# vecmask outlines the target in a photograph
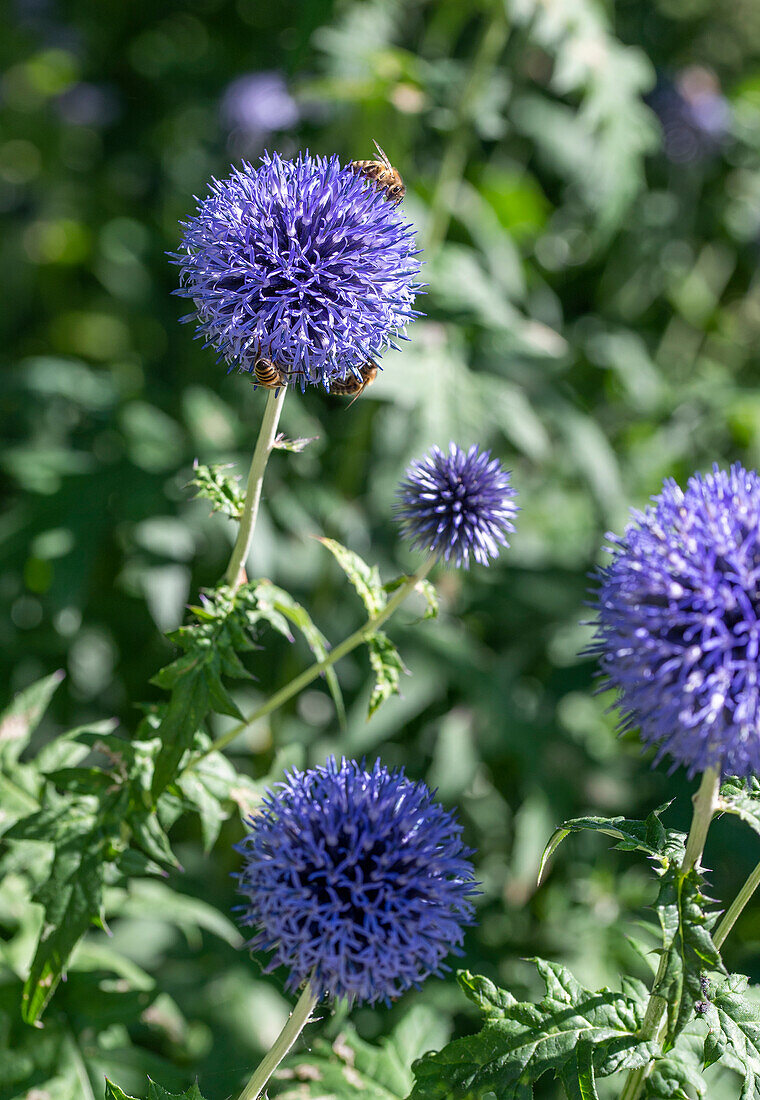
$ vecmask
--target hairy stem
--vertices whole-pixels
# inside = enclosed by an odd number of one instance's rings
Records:
[[[389,619],[431,569],[437,559],[431,555],[419,569],[398,588],[381,612],[375,616],[370,616],[361,627],[337,646],[322,660],[314,663],[273,695],[255,711],[215,741],[206,752],[194,758],[189,767],[193,766],[210,753],[222,750],[238,737],[240,733],[256,721],[277,709],[299,692],[335,663],[365,641]]]
[[[444,152],[432,200],[425,242],[426,248],[430,253],[445,239],[451,217],[451,212],[456,193],[466,168],[468,147],[472,132],[472,108],[500,55],[508,36],[508,27],[504,4],[498,0],[493,6],[493,13],[485,28],[472,62],[472,66],[459,103],[456,122]]]
[[[680,872],[685,875],[700,861],[703,852],[708,830],[716,809],[720,783],[720,769],[712,767],[706,770],[694,799],[693,815]],[[644,1041],[650,1041],[657,1034],[666,1003],[662,997],[651,994],[639,1036]],[[619,1100],[638,1100],[645,1081],[651,1069],[651,1063],[646,1066],[630,1071]],[[657,988],[664,975],[667,965],[666,955],[662,954],[653,988]]]
[[[293,1011],[272,1047],[262,1060],[239,1096],[238,1100],[257,1100],[272,1075],[291,1048],[310,1018],[319,998],[312,990],[311,985],[307,983]]]
[[[731,905],[722,918],[713,936],[714,944],[720,949],[741,913],[760,884],[760,863],[758,863],[749,876]]]
[[[278,424],[287,387],[268,390],[266,405],[250,468],[246,489],[245,501],[239,524],[238,534],[225,575],[225,582],[235,590],[241,585],[241,571],[245,564],[251,546],[260,500],[265,469],[274,444]]]

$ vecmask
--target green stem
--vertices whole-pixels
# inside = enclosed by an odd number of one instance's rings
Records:
[[[760,884],[760,862],[749,875],[749,876],[731,905],[722,918],[713,936],[713,943],[720,949],[739,916]]]
[[[432,200],[425,242],[426,251],[431,252],[444,240],[447,233],[456,194],[466,168],[468,147],[472,133],[472,108],[501,52],[508,37],[508,27],[503,0],[496,0],[491,18],[486,26],[474,56],[469,76],[460,99],[456,122],[444,152]]]
[[[225,583],[235,590],[241,585],[241,570],[246,562],[252,541],[260,500],[265,469],[274,444],[278,424],[287,387],[268,390],[267,401],[247,481],[245,502],[239,523],[238,533],[229,564],[225,573]]]
[[[687,874],[701,859],[709,827],[716,809],[720,783],[720,770],[712,766],[706,770],[694,799],[693,817],[680,870],[682,875]],[[661,1018],[666,1006],[665,998],[651,993],[639,1036],[643,1042],[652,1040],[658,1032]],[[651,1070],[652,1062],[629,1073],[619,1100],[638,1100],[645,1081]],[[663,952],[652,989],[658,988],[667,967],[667,957]]]
[[[212,752],[222,751],[250,725],[281,706],[339,660],[365,641],[383,625],[424,578],[438,559],[431,555],[412,577],[408,578],[397,590],[381,612],[375,616],[370,616],[361,627],[337,646],[322,660],[314,663],[273,695],[255,711],[215,741],[208,750],[193,759],[189,767],[193,766]]]
[[[239,1096],[238,1100],[257,1100],[272,1075],[291,1048],[310,1018],[319,998],[312,990],[311,986],[307,983],[293,1011],[272,1047],[263,1059]]]

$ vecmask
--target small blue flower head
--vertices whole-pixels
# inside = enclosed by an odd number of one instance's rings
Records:
[[[482,452],[474,445],[467,451],[450,442],[448,454],[435,446],[424,458],[414,461],[407,469],[405,479],[399,484],[397,516],[401,522],[403,532],[415,547],[436,555],[458,567],[468,568],[470,555],[483,566],[498,555],[500,546],[508,546],[506,535],[514,530],[512,521],[518,509],[514,501],[516,490],[512,487],[509,474],[488,451]]]
[[[685,491],[670,479],[644,512],[635,511],[621,539],[610,534],[612,561],[598,572],[596,636],[591,651],[598,655],[608,684],[617,690],[624,729],[639,727],[644,743],[658,747],[657,760],[666,754],[688,769],[689,776],[717,765],[724,775],[748,776],[760,773],[760,477],[736,464],[728,472],[715,467],[710,475],[690,477]]]
[[[245,859],[238,886],[245,899],[242,922],[257,929],[251,948],[275,951],[267,970],[281,965],[289,969],[288,988],[294,990],[308,980],[316,993],[351,1002],[389,1001],[432,974],[441,974],[448,953],[460,954],[464,926],[472,923],[473,870],[456,819],[435,802],[429,788],[377,763],[369,772],[355,762],[330,758],[325,765],[302,773],[294,769],[280,785],[266,793],[261,811],[249,820],[250,832],[237,848]]]
[[[199,203],[197,214],[185,223],[181,250],[171,258],[180,268],[180,295],[192,299],[196,310],[186,320],[196,320],[200,336],[230,364],[250,373],[258,356],[277,362],[293,384],[322,384],[329,390],[331,381],[361,376],[359,368],[391,346],[418,314],[413,308],[419,269],[412,228],[376,187],[332,158],[299,155],[296,160],[283,160],[278,154],[264,154],[258,167],[245,163],[222,182],[214,180],[210,195]]]

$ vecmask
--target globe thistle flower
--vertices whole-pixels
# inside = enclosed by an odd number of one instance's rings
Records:
[[[506,534],[515,530],[512,521],[518,509],[513,500],[517,492],[511,485],[509,473],[487,452],[480,452],[475,444],[467,451],[450,442],[448,454],[436,446],[425,457],[410,464],[398,490],[399,503],[397,513],[404,533],[415,547],[436,555],[458,567],[469,568],[470,555],[483,566],[498,555],[500,546],[508,546]]]
[[[376,189],[336,159],[302,154],[292,161],[265,152],[258,167],[245,163],[225,180],[213,182],[210,195],[199,203],[197,215],[185,222],[181,250],[171,258],[180,267],[180,295],[192,299],[196,310],[186,320],[197,320],[199,334],[228,363],[250,373],[259,355],[280,364],[292,383],[325,385],[358,374],[362,365],[395,343],[418,313],[413,308],[419,270],[411,227]]]
[[[391,1000],[429,975],[442,973],[445,955],[460,952],[464,926],[472,922],[473,871],[454,816],[437,804],[428,788],[377,762],[369,773],[354,761],[329,759],[325,765],[305,772],[294,770],[264,798],[262,811],[250,819],[250,832],[237,848],[245,858],[238,889],[246,897],[242,922],[258,929],[250,947],[275,951],[267,971],[281,965],[289,969],[288,986],[292,991],[308,980],[315,994],[364,1003]]]
[[[715,467],[710,475],[690,477],[685,491],[670,479],[644,512],[635,511],[621,539],[609,534],[612,561],[598,572],[596,636],[591,651],[598,654],[608,684],[617,690],[624,728],[639,727],[644,744],[657,746],[657,760],[666,754],[687,768],[690,776],[715,765],[725,775],[749,776],[760,772],[760,477],[736,464],[728,472]]]

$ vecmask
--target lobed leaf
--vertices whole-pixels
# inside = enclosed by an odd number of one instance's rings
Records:
[[[720,1060],[741,1074],[743,1081],[740,1100],[754,1100],[760,1093],[760,1007],[746,998],[747,979],[743,975],[733,974],[722,978],[711,992],[704,1016],[709,1029],[704,1045],[704,1059],[706,1067]]]
[[[549,1071],[562,1082],[572,1100],[596,1098],[595,1078],[646,1065],[658,1051],[656,1042],[642,1042],[638,1036],[646,1006],[646,998],[606,990],[592,991],[581,986],[565,967],[537,959],[535,963],[546,986],[546,995],[538,1005],[518,1002],[508,991],[497,988],[490,980],[462,971],[459,976],[460,986],[486,1017],[479,1034],[455,1040],[438,1052],[424,1056],[414,1066],[416,1081],[410,1100],[448,1100],[452,1095],[467,1100],[494,1094],[501,1100],[529,1100],[533,1095],[533,1084]]]
[[[704,879],[694,867],[684,874],[677,865],[673,865],[664,872],[655,906],[663,934],[663,956],[666,966],[653,988],[653,995],[661,997],[666,1001],[667,1030],[665,1040],[665,1051],[672,1047],[677,1037],[692,1017],[695,1005],[702,997],[702,978],[705,971],[722,970],[723,966],[719,952],[712,941],[711,930],[717,914],[709,909],[710,901],[703,892]]]

